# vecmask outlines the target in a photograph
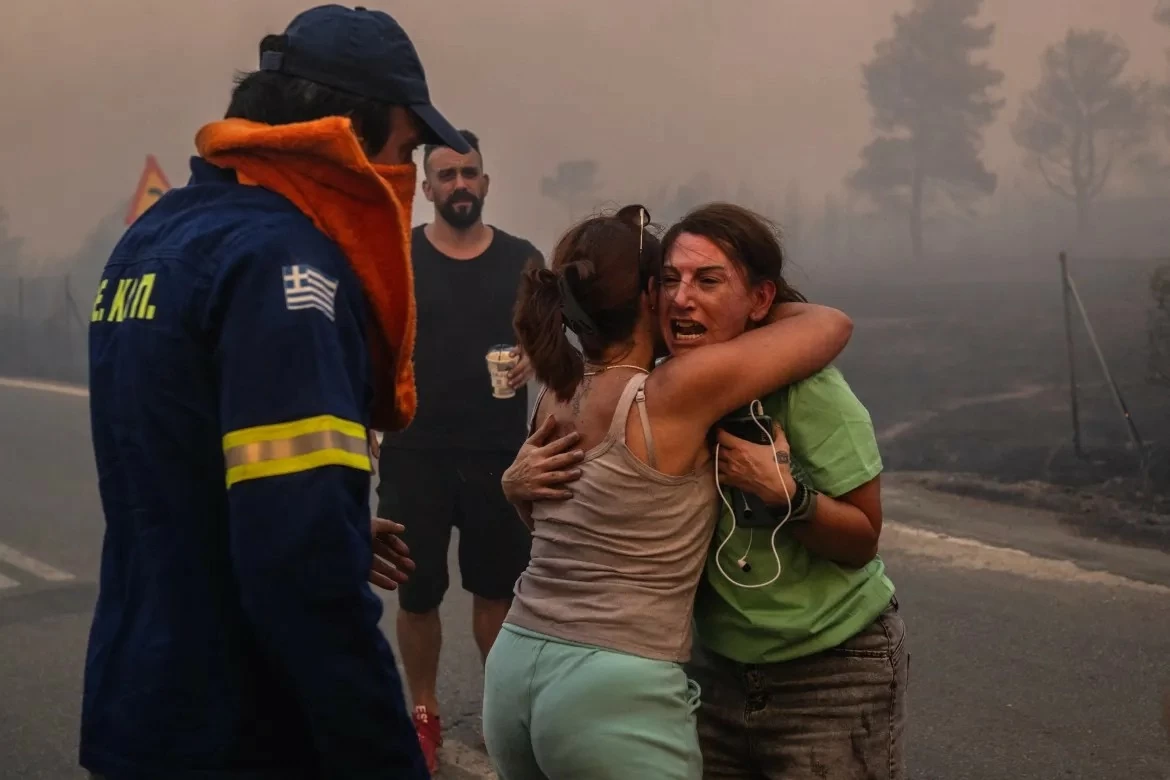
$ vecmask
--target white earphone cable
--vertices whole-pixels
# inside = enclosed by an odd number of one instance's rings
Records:
[[[787,508],[786,514],[773,530],[770,536],[770,547],[777,566],[777,572],[770,580],[756,584],[745,584],[734,579],[724,569],[722,563],[722,552],[737,531],[735,510],[721,488],[718,473],[718,462],[719,446],[717,442],[715,449],[716,467],[715,481],[718,494],[730,513],[732,525],[730,531],[717,548],[715,559],[718,570],[726,580],[736,587],[754,589],[765,587],[777,581],[781,575],[783,569],[776,546],[776,537],[781,527],[790,520],[792,512],[791,498],[779,467],[779,461],[774,464],[786,498]],[[761,417],[764,410],[761,402],[757,398],[748,408],[754,422],[764,433],[774,452],[776,445],[771,431],[758,419],[757,408]],[[750,553],[754,536],[754,529],[749,529],[749,539],[747,551],[736,563],[743,568],[747,563],[747,557]]]

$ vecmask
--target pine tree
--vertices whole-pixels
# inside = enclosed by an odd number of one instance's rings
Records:
[[[863,69],[865,91],[873,112],[874,140],[861,151],[862,165],[848,177],[848,185],[881,207],[907,218],[914,260],[921,261],[925,254],[923,228],[928,206],[942,200],[967,207],[975,198],[993,193],[998,179],[982,162],[982,133],[995,119],[1004,102],[990,94],[1003,80],[1002,72],[974,58],[992,45],[996,26],[975,24],[984,0],[915,0],[909,13],[893,15],[893,35],[877,43],[874,57]]]
[[[1041,82],[1022,98],[1021,109],[1012,129],[1017,144],[1025,151],[1029,163],[1052,190],[1075,204],[1079,238],[1087,237],[1092,206],[1125,156],[1137,150],[1148,136],[1151,91],[1147,83],[1126,78],[1125,72],[1130,54],[1122,39],[1100,30],[1070,30],[1063,41],[1047,48],[1043,56]]]

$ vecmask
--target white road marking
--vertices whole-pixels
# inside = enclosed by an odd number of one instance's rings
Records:
[[[968,538],[951,536],[886,520],[883,526],[883,547],[930,559],[959,568],[996,571],[1044,581],[1087,584],[1123,588],[1158,595],[1170,595],[1170,587],[1131,579],[1111,573],[1085,569],[1069,561],[1041,557],[1016,549],[991,545]],[[440,751],[441,762],[480,780],[498,780],[486,753],[450,739]],[[31,558],[0,543],[0,560],[50,581],[74,580],[74,576]],[[88,388],[56,382],[0,377],[0,387],[33,390],[77,397],[89,397]],[[1044,388],[1030,386],[1015,392],[963,400],[958,407],[1034,397]],[[923,417],[897,424],[882,432],[878,438],[896,438],[939,412],[928,412]],[[19,586],[18,582],[0,574],[0,590]]]
[[[74,579],[74,575],[60,570],[28,556],[21,552],[0,542],[0,561],[22,570],[44,580],[56,582],[66,581]]]
[[[56,382],[36,380],[0,377],[0,387],[7,387],[17,389],[25,389],[78,397],[89,397],[89,390],[85,387]]]
[[[1136,580],[1108,572],[1085,569],[1070,561],[1040,557],[1016,549],[993,546],[968,538],[951,536],[886,520],[882,529],[882,546],[909,554],[929,558],[957,568],[997,571],[1049,582],[1088,584],[1117,588],[1124,588],[1149,594],[1170,595],[1170,587]]]
[[[445,740],[443,747],[439,750],[440,758],[440,777],[442,773],[442,768],[446,766],[456,768],[478,780],[497,780],[497,776],[492,767],[490,761],[485,753],[454,740]]]
[[[926,410],[917,414],[910,419],[893,424],[876,433],[877,437],[883,443],[897,438],[944,413],[959,411],[974,406],[995,404],[1013,400],[1026,400],[1039,396],[1048,389],[1043,385],[1029,384],[1015,390],[994,394],[953,399],[944,403],[937,409]]]

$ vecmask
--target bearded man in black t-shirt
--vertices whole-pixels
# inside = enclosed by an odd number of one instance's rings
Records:
[[[416,418],[408,429],[385,439],[380,452],[379,516],[405,524],[404,539],[418,568],[400,588],[397,637],[414,708],[415,727],[433,773],[441,735],[436,690],[441,634],[438,609],[449,583],[447,560],[452,526],[459,529],[458,561],[463,588],[473,594],[473,632],[482,657],[486,658],[510,606],[514,584],[528,563],[531,538],[502,493],[500,479],[525,439],[528,382],[533,374],[523,354],[506,379],[513,396],[497,398],[488,374],[486,356],[494,345],[513,345],[512,313],[521,276],[528,263],[544,263],[533,244],[482,222],[482,209],[489,185],[477,136],[462,130],[472,150],[463,155],[446,146],[425,147],[423,193],[435,205],[435,221],[413,230],[412,251],[418,326],[414,357],[418,401]]]

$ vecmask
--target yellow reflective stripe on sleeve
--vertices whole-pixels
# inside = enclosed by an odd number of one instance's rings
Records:
[[[229,488],[238,483],[249,480],[302,472],[325,466],[337,465],[350,467],[362,471],[372,471],[368,455],[364,454],[360,455],[335,449],[318,451],[295,457],[284,459],[245,464],[229,468],[226,474],[226,481]]]
[[[335,431],[356,438],[366,438],[366,429],[361,424],[330,415],[322,415],[314,417],[283,423],[246,428],[228,433],[222,438],[225,451],[243,444],[292,438],[305,434],[326,431]]]
[[[246,480],[289,474],[330,465],[340,465],[368,472],[373,470],[369,459],[366,429],[359,424],[329,414],[291,422],[232,431],[223,437],[227,487]]]

